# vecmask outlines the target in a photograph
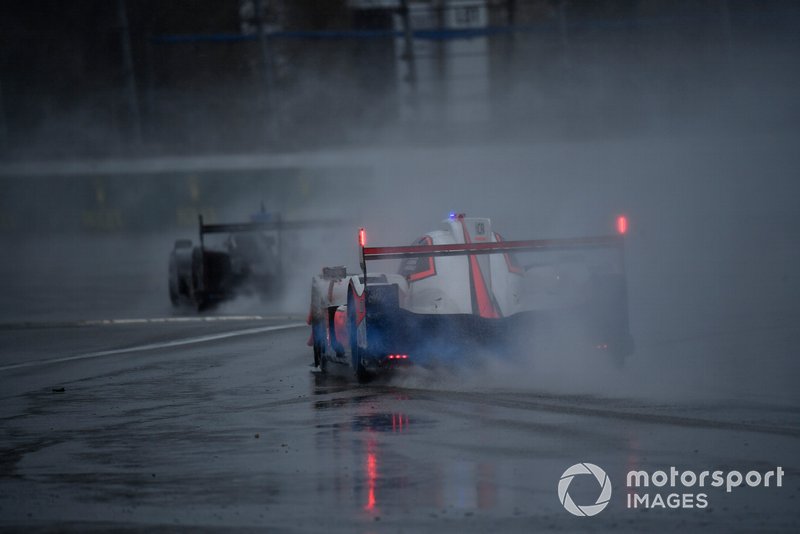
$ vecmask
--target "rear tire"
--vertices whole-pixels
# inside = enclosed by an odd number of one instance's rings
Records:
[[[195,305],[197,312],[202,312],[210,310],[214,306],[206,299],[204,295],[200,294],[201,295],[196,295]]]
[[[357,328],[355,316],[355,305],[352,293],[348,295],[348,302],[347,315],[350,346],[351,352],[351,363],[354,370],[356,378],[359,383],[367,383],[373,378],[362,363],[362,356],[367,356],[367,352],[358,346],[358,341]]]
[[[326,361],[322,348],[322,343],[320,340],[320,336],[319,332],[320,328],[316,321],[312,321],[312,338],[313,346],[314,366],[320,368],[321,372],[326,372],[327,368]]]
[[[327,364],[324,355],[319,347],[315,341],[313,348],[314,358],[313,366],[317,368],[324,373],[327,371]]]
[[[323,358],[321,353],[321,349],[318,343],[315,338],[313,345],[314,365],[316,367],[322,367]]]
[[[172,279],[170,279],[169,284],[169,295],[170,301],[173,307],[176,308],[180,305],[180,298],[176,284],[173,283]]]
[[[204,270],[204,266],[203,253],[201,249],[196,247],[193,251],[192,260],[190,297],[198,313],[207,309],[207,300],[202,287],[205,275]]]
[[[361,384],[369,383],[374,377],[371,373],[367,371],[365,367],[359,362],[356,368],[356,375],[357,381]]]

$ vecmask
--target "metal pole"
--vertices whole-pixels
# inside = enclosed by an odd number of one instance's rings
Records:
[[[517,0],[506,0],[507,23],[512,29],[516,22],[516,14]]]
[[[503,71],[503,76],[513,76],[514,68],[516,62],[517,36],[515,25],[517,20],[517,0],[506,0],[506,21],[509,30],[503,41],[505,52],[502,59]]]
[[[441,124],[446,124],[448,116],[447,100],[449,89],[447,81],[447,52],[448,45],[446,39],[439,39],[436,45],[436,92],[438,101],[437,105],[439,117],[438,118]],[[437,30],[444,32],[447,23],[445,15],[446,6],[445,4],[446,0],[436,0],[434,7],[435,11]]]
[[[2,82],[0,82],[0,151],[4,151],[8,146],[8,131],[2,87]]]
[[[141,120],[133,61],[129,27],[125,0],[117,0],[117,8],[118,22],[120,29],[120,38],[122,53],[123,72],[125,80],[125,89],[129,112],[132,122],[133,137],[136,144],[140,144],[142,140],[141,129]]]
[[[720,12],[728,58],[729,63],[733,63],[734,53],[734,44],[729,2],[728,0],[720,0]]]
[[[148,134],[152,135],[152,131],[153,117],[155,113],[155,64],[155,56],[154,45],[152,35],[148,33],[146,41],[145,59],[146,65],[146,81],[145,104],[145,117],[148,118]]]
[[[270,136],[274,133],[275,123],[275,119],[272,115],[277,108],[273,105],[272,93],[273,85],[271,59],[262,10],[263,5],[262,0],[253,0],[258,34],[261,60],[262,64],[266,114],[268,118]]]
[[[255,17],[259,39],[260,53],[262,62],[263,74],[265,84],[268,88],[271,81],[271,76],[270,59],[263,15],[262,14],[263,5],[261,0],[254,0]]]
[[[561,43],[565,53],[567,52],[569,46],[567,28],[566,0],[559,0],[558,10],[559,30],[560,31]]]
[[[414,98],[416,97],[417,74],[416,69],[415,57],[413,39],[413,31],[410,18],[410,13],[408,0],[401,0],[399,11],[401,15],[404,33],[404,47],[403,58],[406,62],[408,67],[408,81],[411,87]]]

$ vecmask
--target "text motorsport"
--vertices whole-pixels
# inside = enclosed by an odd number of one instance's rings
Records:
[[[708,494],[704,492],[692,492],[693,488],[725,488],[726,493],[730,493],[744,484],[749,487],[770,487],[774,480],[774,487],[782,487],[784,471],[782,467],[762,473],[753,469],[745,474],[737,470],[725,471],[719,470],[711,471],[705,470],[698,473],[691,470],[680,471],[672,465],[668,471],[658,470],[651,474],[646,471],[629,471],[627,475],[627,508],[660,508],[681,509],[694,508],[703,509],[709,506]],[[672,489],[680,488],[691,490],[683,492],[672,492],[664,495],[658,490],[665,487]],[[644,492],[640,488],[647,488]]]
[[[704,509],[709,507],[709,495],[704,489],[709,488],[725,488],[725,493],[731,493],[734,489],[744,486],[752,488],[761,487],[782,487],[783,483],[784,469],[779,466],[764,473],[754,470],[743,473],[737,470],[705,470],[698,472],[691,470],[680,471],[673,465],[666,470],[658,470],[650,472],[643,470],[632,470],[627,473],[626,482],[627,489],[626,504],[627,509]],[[561,505],[570,513],[576,516],[590,517],[598,514],[604,510],[610,502],[612,489],[610,480],[605,471],[595,464],[584,462],[571,466],[564,471],[558,483],[558,495]],[[574,477],[592,475],[598,483],[599,494],[595,503],[577,504],[568,491]]]

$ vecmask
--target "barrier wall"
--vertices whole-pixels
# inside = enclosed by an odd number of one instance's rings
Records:
[[[0,233],[103,232],[157,232],[161,230],[196,229],[198,213],[208,222],[244,221],[263,207],[268,213],[279,214],[284,219],[337,216],[337,199],[347,199],[348,190],[354,186],[363,188],[370,175],[369,169],[355,167],[323,168],[284,167],[280,168],[235,170],[168,170],[157,172],[123,172],[64,175],[41,173],[8,173],[0,178]]]

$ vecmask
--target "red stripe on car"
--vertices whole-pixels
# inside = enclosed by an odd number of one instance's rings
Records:
[[[478,310],[480,317],[493,318],[499,318],[501,315],[495,305],[494,300],[491,296],[487,287],[478,261],[475,255],[469,255],[470,277],[472,292],[477,303]],[[464,236],[464,240],[468,244],[472,242],[469,233],[463,220],[460,220]],[[474,303],[473,305],[473,313],[474,311]]]

